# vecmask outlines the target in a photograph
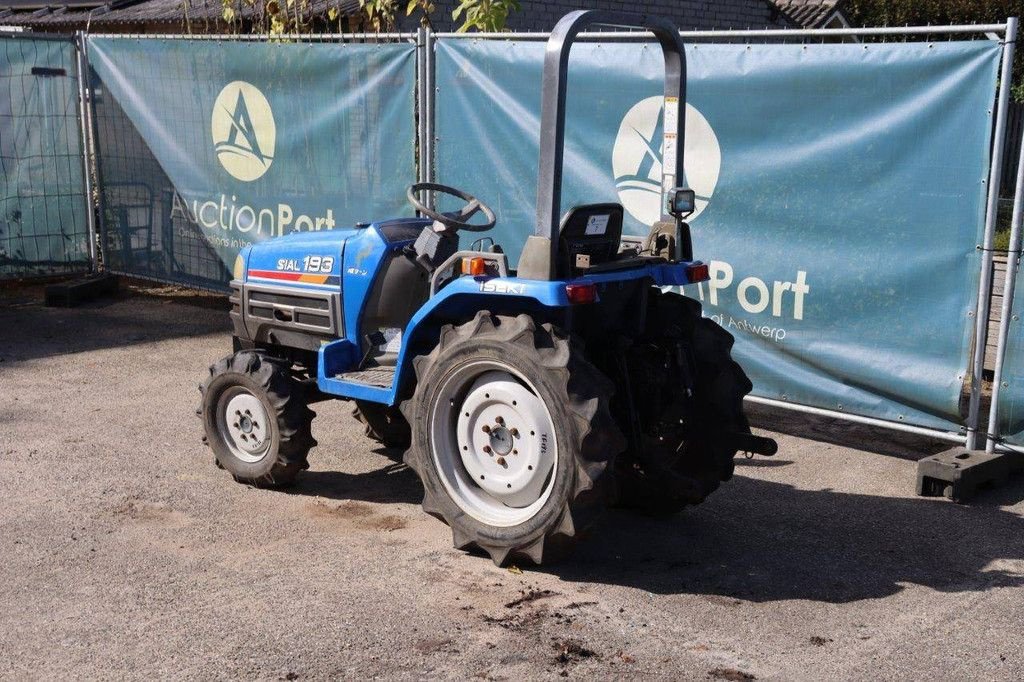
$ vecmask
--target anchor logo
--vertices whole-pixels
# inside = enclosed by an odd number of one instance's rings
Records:
[[[263,176],[272,164],[276,141],[276,126],[268,100],[258,88],[244,81],[235,81],[223,87],[214,104],[211,122],[211,131],[215,149],[220,163],[229,174],[241,181],[250,182]]]

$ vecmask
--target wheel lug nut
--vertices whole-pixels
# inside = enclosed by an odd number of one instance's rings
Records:
[[[486,453],[490,454],[492,451],[490,446],[485,445],[484,447],[483,445],[483,451]]]
[[[496,422],[499,426],[503,426],[505,423],[504,419],[500,416],[497,416],[495,420]]]
[[[514,437],[519,437],[519,433],[517,429],[513,427],[510,431],[510,434]]]
[[[482,431],[485,433],[490,433],[491,431],[491,427],[487,425],[483,425],[482,427]]]
[[[497,464],[498,464],[502,466],[506,466],[506,461],[504,457],[500,457],[496,460]]]

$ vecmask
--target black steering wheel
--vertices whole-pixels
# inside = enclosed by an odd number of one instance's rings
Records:
[[[476,232],[487,231],[494,227],[496,220],[494,212],[486,205],[467,193],[445,185],[434,183],[425,182],[413,184],[409,187],[407,193],[408,200],[420,213],[453,230],[464,230]],[[419,196],[422,191],[431,191],[449,195],[461,199],[467,203],[457,211],[442,213],[428,207],[420,201]],[[468,222],[478,212],[482,212],[488,220],[485,224],[472,224]]]

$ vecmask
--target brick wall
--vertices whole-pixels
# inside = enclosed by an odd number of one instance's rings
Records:
[[[520,0],[521,9],[511,14],[508,23],[508,29],[522,31],[549,31],[564,14],[577,9],[597,9],[659,14],[672,20],[683,30],[734,29],[775,27],[787,26],[786,20],[768,0],[642,0],[634,2],[607,0],[576,1],[572,0]],[[458,4],[457,0],[436,0],[436,9],[431,19],[435,31],[453,31],[457,25],[451,21],[451,11]],[[410,23],[405,28],[415,28],[415,23]]]

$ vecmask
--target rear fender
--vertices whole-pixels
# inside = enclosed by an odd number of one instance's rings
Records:
[[[561,321],[567,316],[570,305],[566,293],[564,281],[548,281],[526,280],[510,277],[505,278],[481,277],[461,277],[451,282],[423,305],[410,321],[406,328],[401,350],[397,362],[398,370],[392,394],[392,404],[398,404],[416,380],[411,361],[418,355],[428,353],[436,345],[441,328],[446,324],[457,324],[472,318],[479,310],[487,310],[496,314],[528,314],[539,320]]]

